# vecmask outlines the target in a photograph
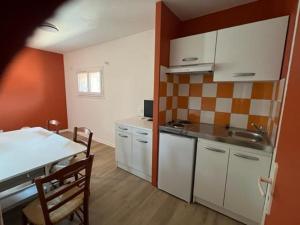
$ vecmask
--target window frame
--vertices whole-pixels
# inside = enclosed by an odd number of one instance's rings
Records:
[[[77,71],[76,73],[77,91],[78,96],[96,97],[104,97],[104,87],[103,83],[104,81],[103,72],[103,68],[85,68],[87,69],[82,69]],[[96,73],[94,72],[99,72],[100,76],[100,82],[99,84],[100,88],[100,92],[91,92],[90,89],[90,81],[89,74],[92,73]],[[87,81],[88,91],[86,92],[80,92],[79,89],[79,74],[82,73],[86,73],[87,75]]]

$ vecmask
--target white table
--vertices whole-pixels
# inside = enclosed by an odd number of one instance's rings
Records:
[[[45,168],[55,162],[68,158],[85,151],[86,147],[40,127],[33,128],[30,128],[8,132],[0,133],[0,192],[16,186],[29,180],[32,180],[36,177],[45,174]]]

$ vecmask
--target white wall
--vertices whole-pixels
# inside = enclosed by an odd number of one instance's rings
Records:
[[[114,146],[114,121],[142,114],[144,99],[153,99],[154,59],[154,30],[150,30],[144,32],[105,43],[64,54],[65,75],[66,83],[67,104],[69,128],[70,130],[75,126],[85,126],[91,129],[94,133],[95,139],[104,143]],[[103,68],[104,80],[104,97],[88,97],[78,96],[77,91],[77,84],[76,71],[83,69],[96,67]]]

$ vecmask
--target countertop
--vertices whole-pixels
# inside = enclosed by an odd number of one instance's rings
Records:
[[[137,117],[133,117],[121,120],[116,121],[117,124],[120,124],[129,126],[137,128],[141,128],[145,129],[152,130],[152,121],[147,120],[150,118],[141,117],[135,116]]]
[[[232,145],[239,146],[252,149],[258,153],[269,155],[273,153],[273,147],[270,143],[267,137],[265,137],[264,141],[259,143],[258,142],[244,141],[238,140],[234,138],[230,135],[229,129],[223,126],[220,126],[208,124],[188,124],[182,129],[178,129],[178,133],[175,129],[170,129],[166,126],[160,126],[160,131],[163,131],[176,134],[190,137],[201,138],[224,143]],[[230,128],[238,131],[244,131],[246,130],[235,128]]]

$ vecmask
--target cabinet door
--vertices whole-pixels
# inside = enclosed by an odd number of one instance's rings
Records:
[[[171,40],[170,47],[170,66],[188,65],[204,63],[212,63],[214,62],[216,42],[217,31],[210,32],[176,39]]]
[[[260,176],[264,177],[268,177],[270,169],[271,160],[271,156],[262,156],[254,154],[249,153],[244,151],[240,151],[231,149],[230,152],[227,181],[226,188],[224,206],[227,209],[235,213],[243,216],[251,220],[259,223],[262,217],[263,209],[265,198],[261,196],[259,192],[257,183]],[[264,188],[266,189],[266,185]]]
[[[132,159],[132,167],[148,176],[151,176],[152,164],[152,140],[139,136],[134,135],[136,136],[133,136],[133,140]]]
[[[215,63],[214,81],[257,81],[278,80],[280,76],[288,22],[288,16],[273,19],[261,21],[249,24],[234,27],[220,30],[218,32]]]
[[[124,165],[125,166],[131,166],[132,148],[132,135],[128,133],[124,132],[118,132],[117,130],[116,135],[116,161]]]
[[[229,153],[229,148],[225,145],[219,143],[207,142],[202,142],[199,139],[197,148],[196,167],[195,173],[194,196],[215,204],[219,206],[223,206],[227,169]]]

